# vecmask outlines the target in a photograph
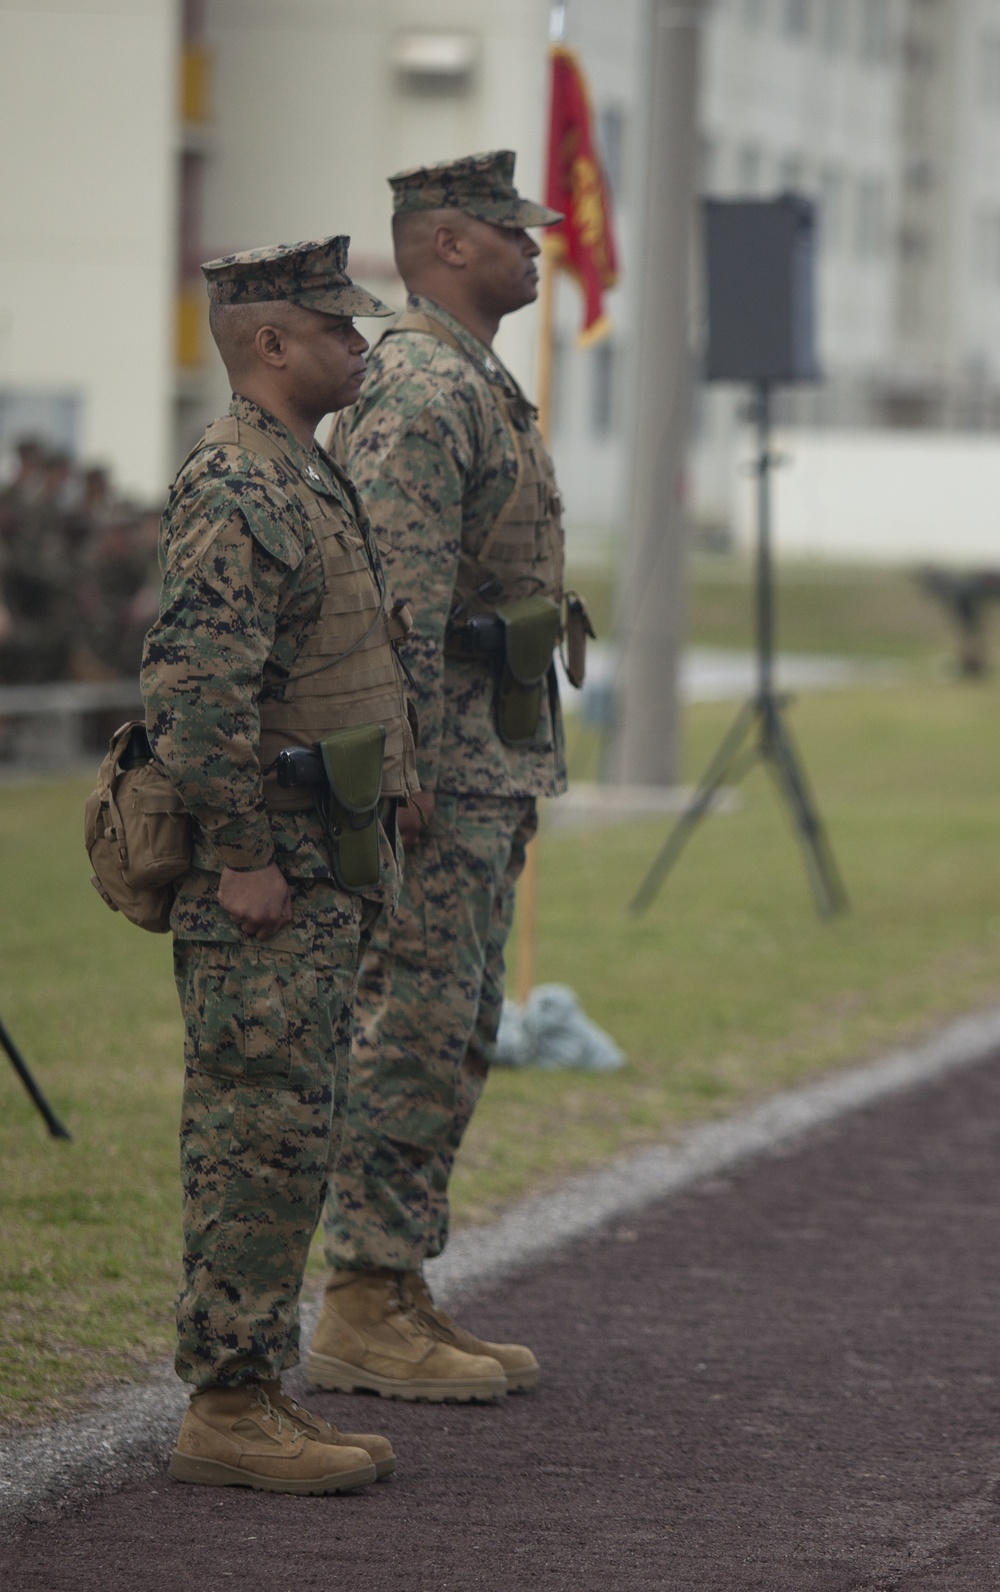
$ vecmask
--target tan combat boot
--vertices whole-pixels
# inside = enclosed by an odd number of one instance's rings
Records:
[[[503,1368],[491,1357],[468,1354],[445,1343],[420,1323],[402,1287],[403,1273],[382,1269],[375,1271],[336,1271],[331,1276],[305,1368],[309,1385],[342,1392],[373,1391],[384,1397],[435,1402],[468,1402],[490,1400],[505,1395],[507,1384]]]
[[[314,1412],[304,1409],[292,1396],[282,1391],[280,1381],[260,1383],[274,1406],[293,1421],[312,1441],[336,1446],[363,1449],[374,1464],[377,1480],[392,1474],[396,1466],[396,1456],[388,1438],[373,1434],[346,1434]]]
[[[364,1486],[376,1481],[376,1467],[362,1448],[332,1446],[312,1440],[294,1420],[274,1406],[261,1384],[254,1382],[231,1388],[211,1387],[193,1394],[167,1467],[172,1478],[179,1481],[221,1486],[240,1485],[268,1491],[296,1494],[328,1494]]]
[[[405,1274],[404,1286],[420,1322],[440,1341],[451,1345],[467,1354],[488,1356],[496,1360],[504,1370],[508,1392],[529,1390],[536,1386],[539,1374],[539,1363],[530,1349],[523,1345],[498,1343],[481,1340],[452,1321],[448,1314],[436,1304],[420,1271],[410,1271]]]

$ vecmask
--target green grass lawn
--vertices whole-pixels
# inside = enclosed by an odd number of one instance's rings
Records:
[[[868,567],[804,562],[778,566],[776,576],[780,645],[787,650],[909,660],[950,659],[954,651],[953,636],[943,609],[923,594],[912,572],[900,567]],[[749,586],[751,566],[744,557],[699,555],[690,561],[686,624],[690,640],[701,645],[744,648],[753,645],[753,608]],[[587,598],[599,636],[608,637],[612,629],[613,583],[607,574],[591,569],[572,570],[569,582]],[[988,631],[996,654],[1000,627],[1000,605],[991,605],[987,612]]]
[[[762,773],[747,779],[740,811],[705,822],[647,917],[631,922],[623,911],[666,827],[646,820],[606,831],[543,836],[537,979],[568,982],[629,1053],[630,1066],[613,1076],[496,1072],[464,1147],[455,1183],[456,1220],[475,1221],[567,1174],[822,1069],[867,1057],[965,1009],[1000,998],[1000,689],[937,678],[924,661],[898,684],[802,697],[792,716],[851,896],[852,911],[831,924],[813,914],[793,836]],[[3,1247],[0,1268],[0,1421],[15,1425],[66,1410],[96,1383],[140,1374],[144,1362],[169,1348],[179,1240],[176,1133],[180,1079],[180,1035],[167,938],[146,935],[109,913],[90,888],[80,834],[85,781],[64,780],[0,789],[3,895],[0,922],[0,1012],[75,1138],[71,1145],[50,1141],[17,1080],[0,1055]],[[732,705],[711,705],[687,714],[685,762],[697,774],[732,717]],[[948,645],[913,620],[895,655],[926,660]],[[845,635],[851,607],[840,588],[817,631]],[[591,753],[584,732],[576,731],[573,757],[581,767]],[[815,650],[836,650],[836,642],[816,639]]]

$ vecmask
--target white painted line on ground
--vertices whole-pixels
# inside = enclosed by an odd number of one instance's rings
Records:
[[[872,1063],[824,1077],[820,1081],[773,1096],[751,1111],[694,1128],[669,1145],[638,1152],[606,1168],[571,1179],[552,1194],[517,1204],[491,1225],[456,1232],[445,1253],[426,1268],[435,1293],[455,1299],[611,1221],[687,1187],[700,1180],[799,1138],[814,1128],[878,1100],[982,1059],[1000,1045],[1000,1008],[955,1021],[926,1042]]]

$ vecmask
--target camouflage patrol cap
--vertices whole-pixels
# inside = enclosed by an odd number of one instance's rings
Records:
[[[508,150],[499,150],[464,157],[454,161],[403,170],[388,179],[394,195],[394,214],[398,215],[437,209],[458,209],[475,218],[501,227],[520,228],[552,225],[563,219],[561,213],[520,197],[513,183],[515,152]]]
[[[210,301],[222,305],[285,301],[335,316],[384,316],[393,313],[382,301],[351,281],[346,268],[350,238],[342,235],[319,240],[260,248],[224,256],[201,265],[207,281]]]

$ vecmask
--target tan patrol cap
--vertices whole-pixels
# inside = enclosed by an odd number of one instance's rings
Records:
[[[208,261],[201,268],[208,282],[209,301],[222,305],[285,301],[335,316],[385,316],[394,313],[379,299],[353,283],[346,270],[350,237],[339,235],[319,240],[254,249]]]
[[[509,149],[465,156],[454,161],[404,170],[388,179],[394,198],[394,215],[437,209],[457,209],[475,218],[498,226],[518,229],[552,225],[564,219],[562,214],[537,203],[521,198],[513,182],[515,153]]]

